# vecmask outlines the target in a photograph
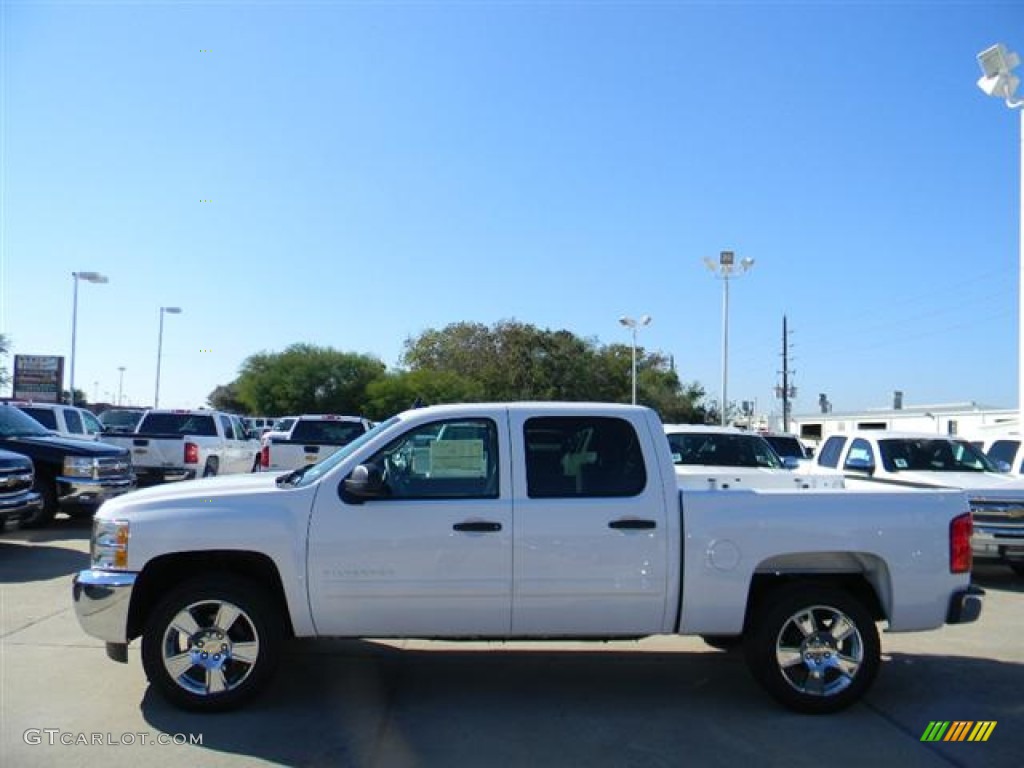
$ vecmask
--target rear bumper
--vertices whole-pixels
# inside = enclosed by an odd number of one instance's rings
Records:
[[[961,624],[975,622],[981,614],[984,590],[974,585],[969,586],[956,592],[951,596],[947,613],[946,624]]]
[[[1019,527],[1000,527],[987,525],[979,526],[976,522],[974,533],[971,541],[973,554],[976,559],[985,560],[1011,561],[1024,563],[1024,531]]]
[[[173,467],[141,467],[136,465],[135,470],[139,485],[150,485],[188,480],[197,478],[197,470],[193,469]]]

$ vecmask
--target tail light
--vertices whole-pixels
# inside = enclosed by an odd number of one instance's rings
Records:
[[[264,468],[269,468],[270,464],[270,454],[269,445],[265,445],[261,448],[260,455],[260,465]]]
[[[184,448],[184,462],[187,464],[198,464],[199,460],[199,447],[197,444],[190,442],[186,442]]]
[[[951,521],[950,528],[950,573],[965,573],[970,572],[972,565],[972,559],[971,538],[973,530],[973,523],[970,513],[958,516]]]

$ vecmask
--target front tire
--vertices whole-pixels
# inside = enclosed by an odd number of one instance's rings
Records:
[[[279,661],[283,637],[281,611],[252,584],[227,574],[216,574],[186,582],[161,601],[148,620],[142,637],[142,661],[149,682],[173,705],[191,711],[222,711],[237,708],[257,695],[271,680]]]
[[[778,701],[795,711],[811,714],[833,713],[846,708],[862,697],[872,684],[880,666],[881,654],[877,627],[871,615],[861,602],[842,589],[811,585],[791,585],[767,596],[752,623],[744,646],[747,662],[754,677]]]
[[[1024,578],[1024,563],[1017,562],[1008,563],[1010,567],[1017,576]]]
[[[32,489],[39,493],[42,499],[42,506],[21,519],[18,524],[21,529],[40,529],[50,525],[58,511],[59,506],[57,497],[56,484],[54,478],[42,475],[37,472]]]

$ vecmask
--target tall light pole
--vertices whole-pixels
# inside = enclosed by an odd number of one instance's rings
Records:
[[[75,366],[77,323],[78,285],[79,281],[103,284],[110,282],[107,277],[97,272],[86,271],[88,272],[73,272],[73,304],[72,337],[70,367],[70,381],[69,388],[71,405],[74,405],[75,391]]]
[[[977,58],[984,75],[976,82],[983,92],[992,97],[1003,99],[1008,108],[1020,110],[1020,193],[1019,234],[1018,357],[1018,424],[1024,426],[1024,99],[1016,96],[1016,91],[1019,85],[1019,78],[1013,74],[1013,69],[1020,65],[1020,57],[1015,53],[1008,51],[1003,44],[997,44],[980,53]]]
[[[632,404],[636,405],[637,381],[637,366],[636,361],[637,339],[638,328],[649,325],[652,319],[650,315],[643,315],[639,319],[635,319],[624,316],[619,319],[620,324],[631,329],[632,335]]]
[[[744,258],[736,266],[734,251],[721,251],[718,263],[706,257],[704,263],[723,283],[722,376],[720,414],[720,423],[724,426],[727,422],[728,347],[729,311],[729,280],[746,273],[754,265],[754,260],[750,258]]]
[[[160,380],[161,370],[162,344],[164,314],[180,314],[182,311],[180,307],[162,307],[160,309],[160,316],[158,340],[158,348],[155,391],[154,400],[154,408],[159,408],[159,403]]]
[[[116,404],[120,407],[123,403],[123,397],[122,399],[123,391],[123,383],[124,373],[126,369],[125,366],[118,366],[119,374],[119,385],[117,399]]]

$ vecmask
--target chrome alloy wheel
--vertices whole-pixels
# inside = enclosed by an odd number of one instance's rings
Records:
[[[775,655],[779,669],[787,683],[799,693],[813,696],[830,697],[842,692],[853,682],[864,660],[865,650],[863,639],[853,620],[841,611],[831,606],[815,605],[796,612],[786,620],[776,638]]]
[[[260,639],[252,618],[236,605],[223,600],[207,600],[190,604],[175,615],[164,632],[161,645],[162,662],[168,675],[179,686],[196,695],[207,696],[231,691],[244,683],[254,668],[260,654]]]

